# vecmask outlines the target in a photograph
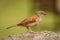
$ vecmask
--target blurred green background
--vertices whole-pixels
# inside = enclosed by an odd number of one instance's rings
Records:
[[[15,27],[7,30],[6,28],[12,25],[14,25],[20,22],[26,18],[34,14],[35,11],[40,10],[46,11],[46,15],[47,14],[44,18],[43,16],[43,20],[40,22],[41,23],[36,26],[38,27],[34,26],[36,27],[32,27],[32,30],[37,31],[42,31],[47,30],[56,32],[60,32],[60,16],[58,12],[56,11],[55,6],[55,1],[51,0],[0,0],[0,38],[5,36],[19,34],[26,33],[27,31],[27,29],[23,27]]]

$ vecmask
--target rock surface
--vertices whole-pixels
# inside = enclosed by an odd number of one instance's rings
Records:
[[[49,31],[44,31],[42,32],[29,33],[26,33],[18,35],[11,35],[4,38],[1,38],[0,40],[60,40],[60,35],[59,35],[56,33]]]

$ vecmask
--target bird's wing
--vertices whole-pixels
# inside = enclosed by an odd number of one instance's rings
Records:
[[[24,20],[20,23],[17,25],[24,25],[36,22],[37,16],[33,16]]]

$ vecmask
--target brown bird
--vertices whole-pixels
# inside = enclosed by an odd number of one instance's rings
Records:
[[[47,14],[43,11],[38,11],[34,13],[36,14],[32,16],[27,18],[21,22],[15,25],[9,27],[6,29],[9,29],[13,27],[19,26],[23,26],[27,28],[29,32],[33,32],[31,29],[32,26],[36,25],[41,21],[43,16]]]

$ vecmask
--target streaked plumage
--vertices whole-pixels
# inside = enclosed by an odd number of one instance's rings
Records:
[[[39,23],[44,15],[46,15],[44,11],[38,11],[34,13],[36,14],[32,16],[25,19],[21,22],[15,25],[8,27],[7,29],[17,26],[23,26],[27,28],[29,32],[30,31],[31,33],[31,30],[32,32],[31,27]]]

